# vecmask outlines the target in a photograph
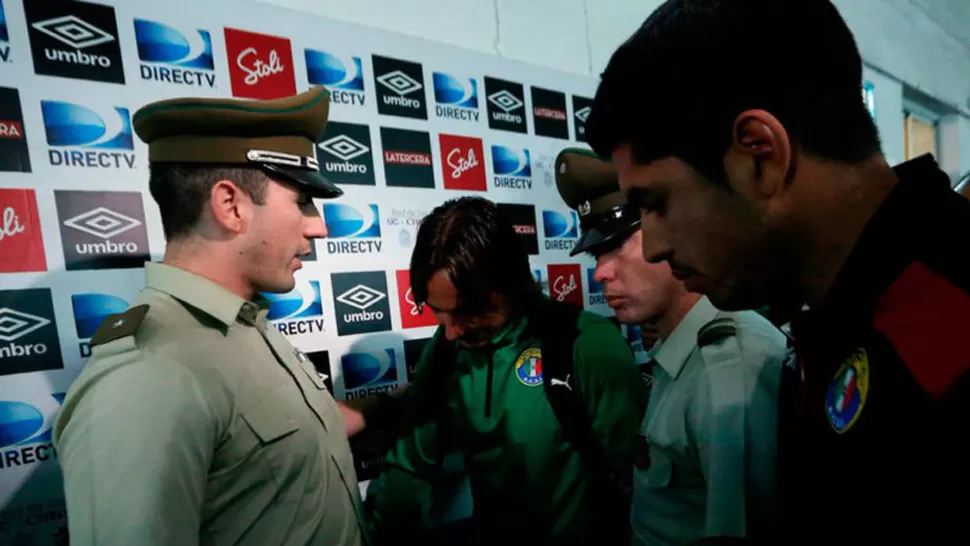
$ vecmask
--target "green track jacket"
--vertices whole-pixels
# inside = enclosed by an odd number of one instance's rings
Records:
[[[368,486],[367,503],[371,528],[376,544],[398,543],[402,538],[428,526],[439,434],[437,420],[414,408],[430,406],[431,398],[447,395],[447,415],[450,421],[445,445],[462,452],[470,478],[476,523],[513,541],[519,539],[541,540],[545,544],[596,544],[594,513],[595,500],[588,490],[588,474],[575,448],[563,440],[560,426],[542,386],[540,340],[525,333],[527,317],[513,318],[492,341],[493,350],[459,349],[452,382],[445,392],[435,392],[427,373],[440,327],[426,347],[417,366],[401,418],[409,423],[386,455],[386,470]],[[615,465],[633,468],[632,445],[645,409],[645,391],[631,351],[617,327],[604,317],[584,310],[578,320],[579,335],[573,349],[574,381],[586,399],[594,430]]]

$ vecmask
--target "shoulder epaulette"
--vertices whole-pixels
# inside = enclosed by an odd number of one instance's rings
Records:
[[[737,335],[738,331],[737,325],[733,318],[727,317],[721,317],[713,320],[704,325],[698,332],[697,337],[697,346],[702,347],[718,342],[723,339]]]
[[[149,309],[149,304],[142,304],[131,308],[123,313],[109,315],[102,323],[90,342],[90,346],[102,345],[134,334],[142,323]]]

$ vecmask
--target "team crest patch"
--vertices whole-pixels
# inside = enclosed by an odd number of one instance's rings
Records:
[[[859,349],[843,362],[830,384],[826,396],[826,411],[831,425],[837,433],[842,434],[854,425],[862,411],[866,402],[869,386],[869,367],[867,354],[864,349]]]
[[[526,386],[537,386],[543,384],[542,363],[541,352],[539,348],[530,348],[521,352],[515,361],[514,368],[515,373],[519,381]]]

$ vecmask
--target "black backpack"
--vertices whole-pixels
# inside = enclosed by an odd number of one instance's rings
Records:
[[[617,468],[609,460],[592,427],[585,400],[573,377],[573,346],[579,334],[577,324],[581,311],[578,306],[543,298],[529,311],[528,326],[531,334],[539,337],[542,362],[543,388],[567,440],[575,446],[588,469],[592,493],[596,496],[594,503],[601,512],[596,520],[601,523],[599,532],[604,544],[630,544],[630,511],[632,499],[632,459],[628,468]],[[440,334],[434,349],[433,366],[429,366],[428,373],[438,385],[436,392],[449,393],[450,363],[455,363],[458,350],[453,342],[449,342]],[[439,470],[446,453],[450,422],[446,395],[440,397],[437,415],[439,435],[437,462]]]

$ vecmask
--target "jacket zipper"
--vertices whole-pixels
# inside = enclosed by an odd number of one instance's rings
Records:
[[[487,380],[486,389],[485,412],[485,417],[490,419],[491,415],[492,387],[494,368],[494,361],[495,347],[493,346],[488,348],[488,357]]]

